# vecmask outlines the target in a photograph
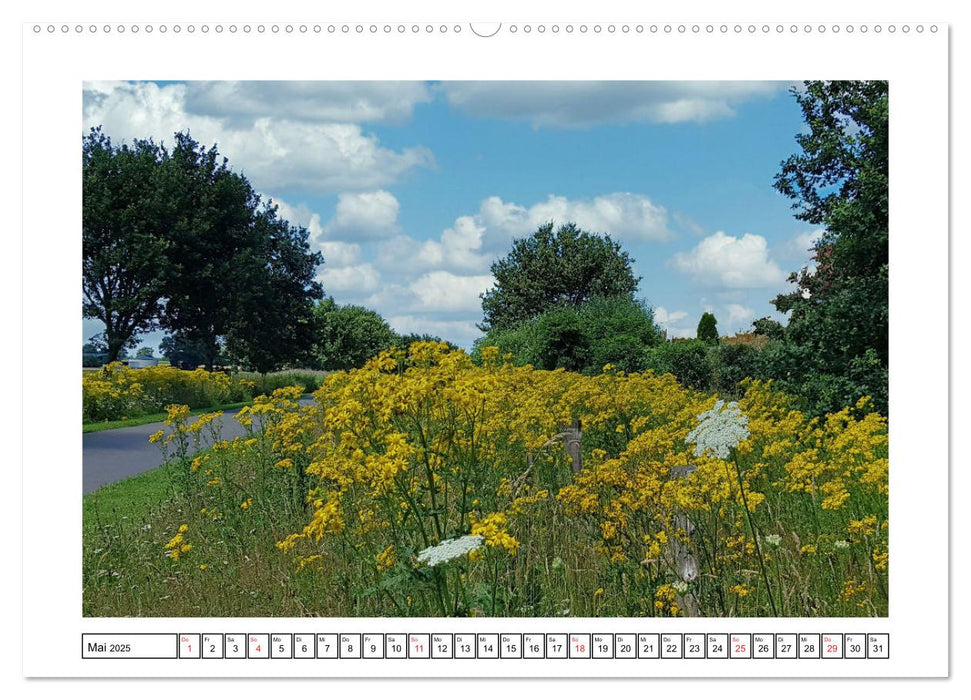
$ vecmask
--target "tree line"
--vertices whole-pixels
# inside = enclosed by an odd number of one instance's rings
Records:
[[[744,377],[771,379],[784,390],[800,396],[813,414],[837,410],[867,394],[882,413],[888,409],[888,84],[884,81],[809,81],[793,92],[808,128],[795,136],[799,151],[782,162],[773,187],[792,200],[796,218],[826,230],[811,250],[812,264],[789,276],[795,288],[771,301],[788,322],[756,319],[749,334],[730,340],[719,337],[716,318],[707,311],[700,320],[696,339],[668,341],[647,302],[636,295],[640,283],[629,255],[610,235],[585,232],[572,223],[548,223],[513,243],[509,253],[492,264],[495,285],[482,296],[482,335],[472,350],[495,345],[515,362],[595,374],[608,365],[618,370],[671,372],[689,387],[732,393]],[[160,348],[169,359],[211,366],[223,356],[263,373],[286,364],[337,370],[358,367],[380,351],[433,336],[397,334],[377,312],[325,298],[315,275],[324,258],[310,250],[306,228],[292,226],[211,148],[202,147],[186,133],[177,133],[171,151],[147,139],[116,147],[98,128],[84,138],[84,314],[106,325],[99,342],[111,360],[136,343],[139,334],[162,327],[171,332]]]

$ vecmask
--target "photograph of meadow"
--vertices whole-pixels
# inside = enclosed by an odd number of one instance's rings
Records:
[[[883,617],[889,608],[888,84],[884,81],[782,82],[88,82],[84,87],[82,259],[83,609],[90,617]]]

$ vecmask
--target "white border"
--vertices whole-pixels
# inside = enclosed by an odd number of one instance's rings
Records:
[[[758,36],[622,35],[499,35],[489,40],[449,33],[431,38],[336,35],[329,42],[298,34],[244,38],[237,35],[181,35],[39,36],[24,27],[24,142],[32,144],[31,159],[24,164],[24,212],[43,212],[44,233],[24,236],[24,375],[34,382],[24,398],[24,416],[43,415],[49,398],[78,383],[75,365],[63,362],[63,348],[74,347],[79,320],[76,302],[80,239],[76,236],[80,207],[77,142],[80,131],[80,83],[86,79],[199,79],[203,78],[342,79],[710,79],[888,78],[891,82],[891,351],[892,355],[891,506],[891,615],[890,619],[773,621],[678,620],[665,626],[625,620],[557,621],[556,629],[568,632],[675,631],[891,632],[891,663],[779,661],[757,667],[765,675],[938,675],[947,674],[947,444],[942,433],[942,414],[928,407],[947,405],[947,347],[933,347],[913,330],[912,319],[933,330],[947,326],[947,34],[773,34]],[[80,632],[169,631],[230,631],[244,628],[237,621],[81,620],[78,541],[80,464],[79,399],[56,425],[61,431],[52,441],[50,422],[25,420],[24,445],[43,445],[42,459],[24,461],[24,670],[27,675],[224,675],[227,667],[187,662],[83,662],[79,653]],[[355,620],[313,620],[313,631],[529,631],[537,628],[535,621],[426,621]],[[352,675],[519,675],[508,665],[466,664],[383,660],[361,669],[346,667]],[[753,662],[683,662],[667,674],[720,676],[753,673]],[[294,675],[300,662],[268,662],[232,670],[233,675]],[[643,675],[645,667],[626,668],[627,662],[591,660],[582,675]],[[247,620],[246,632],[309,631],[305,621]],[[575,667],[548,661],[543,675],[566,676],[582,673]],[[266,51],[251,50],[254,40],[267,43]],[[70,56],[70,61],[49,61],[51,55]],[[535,666],[518,670],[536,676]]]

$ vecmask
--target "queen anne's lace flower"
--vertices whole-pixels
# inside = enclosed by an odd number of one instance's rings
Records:
[[[425,563],[431,567],[444,563],[482,547],[485,539],[480,535],[467,535],[457,538],[445,540],[434,546],[422,550],[417,557],[419,563]]]
[[[712,409],[698,415],[699,425],[686,436],[685,443],[696,443],[694,452],[695,456],[702,456],[708,451],[722,459],[728,458],[731,449],[749,437],[748,419],[738,407],[737,402],[731,402],[726,405],[724,401],[718,400]]]

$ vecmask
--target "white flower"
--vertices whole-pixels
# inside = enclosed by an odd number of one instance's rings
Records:
[[[699,425],[688,434],[685,443],[695,442],[696,446],[694,452],[695,456],[701,456],[709,451],[721,459],[727,459],[731,449],[750,436],[747,426],[749,420],[738,407],[737,402],[731,402],[726,405],[724,401],[718,400],[712,409],[698,415]]]
[[[672,588],[679,594],[682,595],[686,593],[689,587],[689,584],[683,581],[677,581],[671,584]]]
[[[467,535],[461,537],[445,540],[434,546],[422,550],[417,557],[419,563],[425,563],[431,567],[444,563],[478,549],[483,545],[484,539],[481,535]]]
[[[847,549],[850,545],[848,541],[844,540],[838,540],[834,542],[834,547],[838,549]]]
[[[779,546],[781,543],[781,536],[777,534],[770,534],[763,538],[766,543],[775,546]]]

